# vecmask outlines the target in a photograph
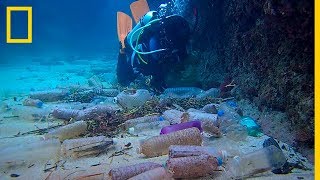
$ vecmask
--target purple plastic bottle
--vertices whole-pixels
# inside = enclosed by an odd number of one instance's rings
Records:
[[[161,136],[162,134],[166,134],[174,132],[181,130],[190,128],[195,127],[199,129],[201,133],[203,131],[201,126],[201,122],[199,121],[189,121],[191,122],[187,122],[173,125],[167,126],[162,128],[160,132]]]

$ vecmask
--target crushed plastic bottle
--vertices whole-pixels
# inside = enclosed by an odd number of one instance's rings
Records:
[[[202,143],[202,136],[199,129],[194,127],[192,128],[186,129],[167,134],[155,136],[150,138],[143,141],[141,141],[140,146],[137,150],[138,153],[142,153],[148,157],[154,157],[163,155],[168,154],[170,145],[201,145]]]
[[[281,167],[286,163],[286,159],[282,151],[276,147],[272,145],[272,146],[267,147],[253,152],[242,156],[241,157],[237,156],[235,157],[227,164],[225,173],[223,179],[242,179],[250,177],[256,174],[265,172],[274,168],[279,168]]]
[[[248,135],[256,137],[259,137],[263,135],[263,134],[259,126],[255,121],[255,120],[250,117],[242,117],[241,122],[240,120],[240,124],[246,127],[247,129]]]
[[[149,91],[147,90],[141,89],[137,89],[139,90],[130,90],[124,91],[117,95],[117,97],[115,97],[115,102],[122,106],[123,108],[127,109],[131,109],[136,108],[141,106],[146,102],[152,98],[152,97]]]

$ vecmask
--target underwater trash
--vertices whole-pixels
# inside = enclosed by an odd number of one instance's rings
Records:
[[[81,110],[76,118],[76,120],[93,120],[97,118],[101,118],[101,116],[107,116],[111,114],[112,114],[118,110],[118,108],[106,105],[95,105],[95,106],[82,110]]]
[[[163,113],[163,118],[168,121],[171,123],[169,124],[177,124],[181,123],[181,119],[184,113],[184,112],[178,110],[172,109],[171,110],[167,110],[164,112]]]
[[[143,89],[140,89],[136,90],[127,90],[122,92],[116,96],[115,101],[117,103],[126,109],[131,109],[139,107],[143,105],[144,105],[144,103],[152,98],[151,95],[148,90]]]
[[[205,105],[202,109],[202,111],[203,111],[207,113],[213,114],[217,114],[218,112],[216,105],[217,104],[209,104]]]
[[[109,138],[107,138],[104,136],[99,136],[95,137],[89,137],[85,138],[73,139],[63,141],[61,148],[61,152],[64,157],[78,158],[81,157],[91,155],[96,155],[107,151],[108,147],[110,147],[113,143],[113,139]]]
[[[59,119],[66,120],[70,121],[68,120],[75,119],[79,114],[80,110],[72,109],[61,108],[57,108],[53,110],[51,114],[52,116],[53,117]]]
[[[208,90],[197,95],[196,98],[197,99],[204,99],[208,97],[215,98],[219,97],[220,93],[220,89],[216,88],[212,88]]]
[[[167,121],[163,120],[164,121],[158,121],[143,123],[138,124],[130,128],[129,128],[128,132],[131,134],[138,134],[144,131],[149,130],[159,130],[164,127],[168,126],[171,124]]]
[[[119,90],[115,89],[102,89],[101,93],[99,94],[102,96],[111,97],[115,97],[121,92]]]
[[[202,131],[201,122],[199,121],[191,121],[183,123],[167,126],[162,128],[160,132],[160,134],[167,134],[181,130],[190,128],[195,127],[199,129],[201,133]]]
[[[87,129],[87,123],[84,121],[78,121],[71,124],[66,125],[53,130],[44,135],[44,138],[47,139],[57,138],[61,141],[65,140],[66,139],[70,139],[78,136],[85,133]]]
[[[97,105],[90,107],[83,110],[79,110],[62,108],[57,108],[53,110],[51,114],[54,118],[66,120],[70,120],[72,119],[77,121],[82,120],[92,120],[101,116],[106,116],[115,112],[118,110],[116,107],[114,107],[106,105]]]
[[[24,100],[23,103],[24,106],[31,106],[41,108],[43,104],[44,103],[40,100],[38,99],[34,99],[28,98]]]
[[[220,130],[215,124],[213,121],[209,120],[202,120],[201,122],[203,131],[204,131],[215,137],[221,137],[222,135],[221,131]]]
[[[245,116],[247,117],[242,117],[240,121],[241,122],[239,123],[247,128],[248,135],[250,136],[259,137],[263,135],[263,134],[259,126],[255,121],[255,120],[250,117],[249,117]]]
[[[225,129],[226,133],[226,137],[232,140],[237,141],[242,141],[246,140],[246,139],[248,135],[247,128],[239,124],[233,124],[229,126]]]
[[[217,119],[217,114],[204,113],[200,112],[188,112],[189,114],[189,119],[192,120],[198,120],[202,122],[203,121],[209,121],[213,122],[214,125],[218,127],[220,125]]]
[[[168,98],[174,98],[181,99],[195,97],[199,94],[205,91],[202,90],[202,89],[194,87],[178,87],[176,88],[167,88],[160,97],[165,99]]]
[[[22,164],[26,162],[30,163],[33,162],[48,160],[53,159],[58,160],[58,159],[60,155],[60,150],[61,144],[59,140],[57,139],[52,139],[48,140],[45,140],[31,143],[27,144],[21,144],[17,146],[9,147],[1,150],[0,153],[0,167],[9,167]]]
[[[141,163],[133,165],[118,168],[114,168],[109,171],[109,175],[110,179],[115,180],[125,180],[138,175],[147,171],[157,168],[162,167],[162,165],[157,163],[149,162],[144,162],[146,163]]]
[[[225,132],[227,127],[233,124],[236,124],[240,122],[241,118],[241,117],[235,110],[235,109],[226,103],[221,103],[219,107],[218,116],[218,120],[220,124],[220,130],[221,128],[222,132]]]
[[[169,147],[169,158],[187,157],[190,156],[197,156],[205,154],[215,157],[220,161],[218,162],[225,162],[227,159],[227,151],[223,150],[217,150],[216,148],[207,146],[199,146],[181,145],[173,145]]]
[[[101,89],[103,88],[103,85],[98,76],[95,75],[93,76],[90,78],[89,78],[88,82],[89,86],[94,88]]]
[[[47,117],[50,113],[51,109],[47,108],[38,108],[30,106],[24,106],[18,105],[12,107],[12,115],[20,117],[18,118],[20,119],[34,121],[39,121],[46,120]]]
[[[203,154],[205,155],[193,156],[186,157],[172,158],[168,159],[166,163],[169,172],[173,173],[173,178],[193,178],[206,176],[212,173],[216,170],[218,170],[218,167],[222,165],[222,164],[216,157]]]
[[[170,145],[201,145],[202,143],[202,137],[199,129],[194,127],[182,130],[167,134],[155,136],[140,142],[140,146],[137,150],[138,153],[141,153],[148,157],[154,157],[163,155],[168,154],[168,150]]]
[[[34,99],[38,99],[44,102],[52,102],[64,100],[69,95],[69,91],[64,89],[53,89],[55,90],[39,91],[38,91],[30,93],[30,98]]]
[[[280,168],[286,163],[286,159],[282,151],[276,147],[272,145],[272,146],[267,147],[239,157],[239,156],[234,157],[230,162],[228,162],[224,176],[227,179],[241,179],[250,177],[259,173],[261,173],[274,169]]]
[[[128,129],[142,123],[146,123],[160,121],[160,116],[156,115],[152,115],[150,116],[145,116],[132,119],[130,119],[126,121],[125,120],[124,126],[125,124],[125,129],[128,130],[130,130]]]
[[[170,173],[166,171],[166,169],[162,167],[158,167],[158,168],[153,169],[142,173],[138,175],[131,178],[128,179],[130,180],[169,180],[173,179],[171,174]]]

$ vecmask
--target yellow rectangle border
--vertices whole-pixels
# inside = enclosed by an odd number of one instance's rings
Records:
[[[320,11],[320,4],[319,0],[315,0],[315,12],[314,10],[315,16],[315,49],[314,47],[315,55],[315,180],[320,179]]]
[[[32,7],[25,7],[19,6],[21,7],[15,6],[16,7],[11,6],[7,8],[7,43],[32,43]],[[15,39],[11,38],[11,15],[12,11],[27,11],[28,15],[28,35],[27,39]]]

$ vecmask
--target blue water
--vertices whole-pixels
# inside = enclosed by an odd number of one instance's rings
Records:
[[[92,1],[84,0],[71,0],[67,1],[59,0],[55,1],[29,0],[22,1],[20,0],[6,0],[0,2],[0,61],[7,61],[19,53],[20,56],[31,56],[69,54],[85,55],[102,54],[108,50],[118,48],[116,28],[116,11],[122,11],[128,14],[130,13],[129,5],[133,0],[96,0]],[[32,6],[33,10],[33,44],[6,44],[6,35],[5,31],[6,17],[6,6]],[[26,37],[26,17],[14,11],[12,17],[12,29],[14,37]]]

